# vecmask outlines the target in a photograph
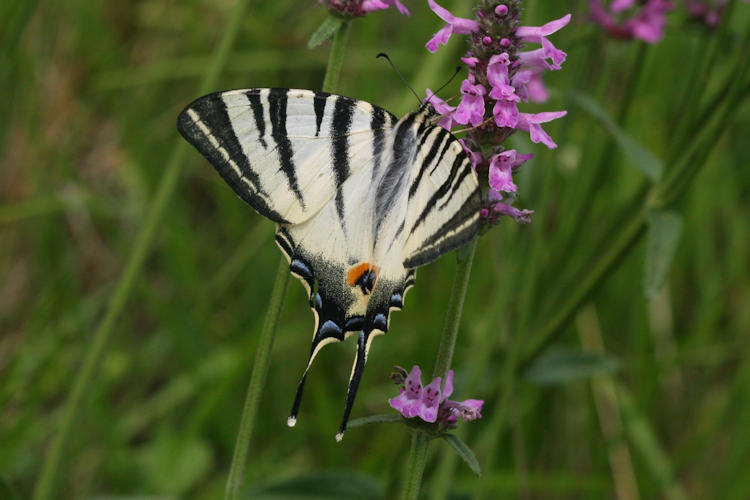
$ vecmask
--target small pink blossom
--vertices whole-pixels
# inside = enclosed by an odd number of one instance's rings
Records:
[[[440,45],[445,45],[452,34],[469,34],[479,30],[479,24],[474,20],[456,17],[443,7],[439,5],[433,0],[428,0],[429,8],[447,24],[442,28],[427,42],[426,46],[429,51],[435,53]]]
[[[477,166],[481,164],[484,160],[482,154],[478,152],[471,150],[466,144],[465,139],[459,139],[459,142],[463,148],[465,153],[468,155],[471,162],[473,168],[476,170]]]
[[[495,119],[495,122],[498,127],[505,127],[516,128],[518,121],[519,111],[515,102],[511,101],[497,100],[493,108],[493,115]]]
[[[591,19],[601,25],[609,35],[615,38],[630,39],[640,39],[649,43],[657,43],[663,36],[667,13],[673,9],[673,3],[668,0],[646,0],[639,2],[632,0],[613,0],[607,8],[602,0],[590,0]]]
[[[408,374],[403,368],[397,367],[399,371],[394,378],[399,384],[404,383],[399,395],[389,400],[389,405],[407,418],[419,417],[426,422],[433,423],[438,422],[442,428],[451,428],[455,426],[459,417],[467,421],[481,418],[481,411],[484,400],[470,399],[460,402],[447,399],[453,392],[453,369],[448,372],[443,390],[441,392],[441,377],[434,378],[425,388],[421,382],[421,370],[416,364]]]
[[[515,193],[517,188],[513,181],[513,172],[521,165],[530,159],[533,155],[526,155],[518,154],[516,150],[507,150],[490,157],[489,174],[489,184],[495,191],[499,191]]]
[[[426,90],[426,97],[423,102],[430,102],[433,106],[438,114],[442,115],[438,123],[438,125],[448,130],[452,128],[454,119],[455,107],[448,104],[431,91],[428,87]]]
[[[542,67],[551,70],[560,70],[562,64],[566,59],[567,54],[563,51],[558,49],[544,37],[542,40],[542,48],[519,53],[519,61],[521,65],[532,67]]]
[[[549,94],[541,78],[541,70],[521,70],[516,73],[512,79],[511,84],[516,88],[516,92],[523,101],[528,102],[528,101],[542,103],[548,101]]]
[[[486,73],[488,81],[492,87],[489,96],[495,99],[502,99],[510,101],[518,101],[521,99],[515,94],[516,90],[511,84],[509,76],[508,68],[510,61],[508,54],[504,52],[503,53],[494,55],[490,58]]]
[[[462,99],[454,114],[454,121],[461,124],[471,123],[472,126],[476,126],[483,122],[484,117],[485,107],[484,96],[487,92],[484,86],[480,84],[474,84],[468,79],[462,82],[461,87]]]
[[[557,145],[543,129],[540,124],[548,122],[566,115],[568,111],[558,111],[556,112],[545,112],[533,114],[523,113],[519,113],[517,128],[521,130],[528,131],[532,142],[537,143],[542,143],[551,149],[557,148]]]

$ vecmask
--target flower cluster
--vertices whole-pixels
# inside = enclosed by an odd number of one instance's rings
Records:
[[[401,367],[396,367],[397,372],[392,375],[394,381],[401,386],[399,395],[389,400],[389,404],[407,418],[419,417],[426,422],[439,424],[440,429],[454,428],[459,417],[464,420],[469,421],[481,418],[481,411],[484,401],[482,400],[470,399],[460,402],[447,399],[453,392],[453,369],[448,372],[443,390],[441,392],[441,377],[434,378],[428,385],[423,387],[421,380],[421,370],[416,364],[409,373]]]
[[[565,115],[566,111],[531,113],[519,112],[518,104],[524,102],[545,102],[547,94],[540,75],[547,70],[559,70],[566,57],[565,53],[554,46],[548,37],[569,23],[570,14],[539,27],[520,26],[520,0],[482,0],[476,12],[476,20],[456,17],[433,0],[428,0],[429,7],[446,23],[425,45],[433,53],[454,34],[468,35],[470,48],[462,59],[469,69],[468,77],[461,84],[461,102],[454,107],[440,99],[428,88],[426,98],[442,116],[439,124],[448,130],[456,124],[471,126],[461,141],[477,172],[488,176],[489,188],[481,214],[486,223],[495,223],[501,215],[508,215],[521,222],[527,222],[532,212],[512,207],[517,191],[513,178],[516,169],[533,156],[506,149],[501,145],[516,129],[528,132],[533,143],[541,143],[551,149],[558,147],[541,125]],[[540,47],[522,52],[526,43],[536,44]]]
[[[694,19],[699,21],[712,28],[718,26],[727,4],[727,0],[684,0],[685,8],[689,16]]]
[[[354,17],[360,17],[365,15],[370,12],[381,10],[394,6],[404,15],[410,15],[409,10],[402,4],[400,0],[319,0],[319,3],[323,3],[331,13],[339,17],[349,18]]]
[[[666,14],[673,9],[673,3],[668,0],[611,0],[608,5],[604,5],[606,0],[590,0],[590,7],[592,20],[601,25],[611,37],[623,39],[639,39],[649,43],[655,43],[661,40],[666,22]]]

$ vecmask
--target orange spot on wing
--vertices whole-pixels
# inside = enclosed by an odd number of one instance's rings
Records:
[[[373,270],[376,274],[376,280],[379,268],[370,263],[362,262],[351,267],[347,272],[347,282],[352,288],[362,276],[369,271]]]

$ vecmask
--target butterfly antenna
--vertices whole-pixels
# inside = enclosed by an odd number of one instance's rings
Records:
[[[376,58],[382,57],[386,59],[392,67],[395,72],[407,88],[409,88],[415,96],[420,104],[422,103],[422,100],[412,87],[408,84],[406,80],[386,53],[380,52],[382,53],[377,54]]]
[[[429,101],[447,86],[458,74],[462,69],[461,65],[457,66],[455,71],[453,75],[436,91],[432,93],[432,94],[428,100]]]

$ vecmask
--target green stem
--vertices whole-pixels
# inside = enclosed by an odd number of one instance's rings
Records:
[[[279,264],[267,311],[255,357],[244,406],[225,492],[225,499],[232,499],[239,498],[242,489],[250,441],[259,404],[261,394],[265,385],[271,358],[271,354],[289,280],[289,268],[286,259],[282,257]]]
[[[340,26],[334,35],[333,41],[330,53],[327,67],[323,83],[322,90],[326,92],[333,92],[337,91],[341,69],[343,65],[343,58],[351,29],[351,21],[345,20]]]
[[[452,288],[445,317],[443,329],[433,372],[433,377],[441,377],[443,387],[450,368],[466,295],[471,270],[477,244],[478,238],[472,241],[465,249],[459,249],[457,256],[457,264]],[[430,438],[419,431],[415,431],[412,439],[412,443],[409,455],[404,489],[402,499],[417,499],[426,462],[426,456]]]
[[[421,482],[426,462],[427,451],[429,443],[429,438],[423,433],[418,431],[414,431],[412,437],[410,452],[407,462],[405,483],[403,492],[401,496],[402,500],[417,500],[421,486]]]
[[[181,138],[177,138],[150,209],[146,212],[148,216],[137,237],[130,255],[114,292],[106,307],[103,319],[95,331],[81,368],[74,379],[72,389],[66,401],[59,429],[54,437],[35,486],[33,499],[44,500],[59,496],[56,492],[57,482],[73,432],[74,423],[82,421],[80,414],[84,406],[84,399],[91,391],[101,361],[105,354],[116,321],[130,297],[134,285],[141,272],[145,259],[151,249],[156,234],[179,180],[187,151],[187,143]],[[239,0],[231,12],[224,32],[200,87],[199,94],[207,93],[214,85],[227,60],[231,48],[235,40],[249,0]],[[71,463],[72,459],[64,462]]]
[[[225,500],[239,498],[243,485],[251,436],[258,410],[261,394],[265,385],[271,354],[289,280],[289,270],[287,260],[281,257],[256,354],[241,418],[230,470],[225,489]],[[345,50],[351,28],[351,21],[344,21],[334,36],[322,89],[327,92],[334,92],[337,88]]]
[[[469,243],[465,250],[460,248],[459,252],[466,252],[457,259],[457,266],[454,276],[454,280],[444,322],[443,329],[433,372],[433,377],[442,377],[442,385],[444,385],[446,376],[450,368],[466,295],[473,261],[477,244],[478,238]]]

